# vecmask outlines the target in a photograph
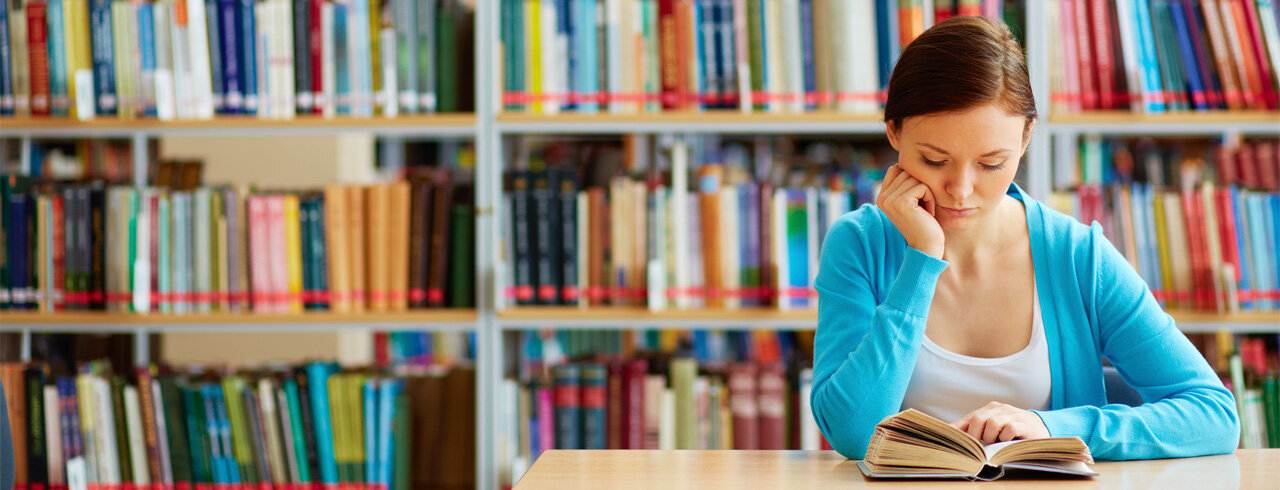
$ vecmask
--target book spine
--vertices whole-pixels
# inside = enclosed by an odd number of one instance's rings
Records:
[[[48,39],[49,29],[47,22],[47,4],[42,1],[33,1],[26,4],[27,25],[28,55],[31,90],[31,114],[37,116],[47,116],[51,114],[50,88],[49,43]]]
[[[606,407],[606,368],[599,364],[589,364],[581,367],[581,385],[579,399],[581,414],[581,449],[606,449],[607,422]]]
[[[579,367],[574,365],[561,365],[553,367],[554,391],[554,449],[582,449],[581,430],[581,414],[580,371]]]

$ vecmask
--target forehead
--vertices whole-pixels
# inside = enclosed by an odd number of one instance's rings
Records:
[[[963,151],[967,149],[983,152],[999,147],[1017,148],[1021,146],[1026,118],[1020,115],[1013,115],[994,105],[985,105],[963,111],[937,113],[911,117],[904,120],[901,136],[905,142],[915,143],[920,142],[928,143],[948,151]]]

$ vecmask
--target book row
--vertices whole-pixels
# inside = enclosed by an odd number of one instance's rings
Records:
[[[285,120],[301,114],[365,116],[470,111],[474,104],[474,3],[454,0],[9,0],[0,15],[0,115],[65,116],[88,120],[96,116],[151,117],[162,119],[207,119],[216,114],[241,114]]]
[[[1046,3],[1049,26],[1049,51],[1057,63],[1049,63],[1052,107],[1055,114],[1096,110],[1129,110],[1142,113],[1220,110],[1276,110],[1280,104],[1280,13],[1273,0],[1052,0]]]
[[[1205,352],[1222,377],[1223,384],[1233,392],[1241,422],[1241,448],[1280,448],[1280,348],[1280,336],[1251,336],[1234,338],[1225,332],[1192,337],[1194,343]]]
[[[16,489],[64,488],[258,488],[262,489],[379,488],[469,488],[475,484],[475,371],[469,365],[400,376],[378,371],[340,370],[334,364],[316,362],[293,368],[231,374],[157,372],[154,368],[140,368],[124,376],[93,363],[82,366],[79,374],[53,374],[45,363],[0,363],[0,370],[13,434]]]
[[[1272,151],[1279,145],[1271,139],[1183,146],[1146,140],[1132,141],[1089,137],[1082,144],[1081,172],[1086,183],[1069,192],[1059,192],[1050,197],[1050,205],[1087,223],[1099,222],[1107,236],[1145,279],[1156,299],[1167,307],[1229,312],[1244,311],[1273,311],[1280,307],[1280,262],[1275,261],[1274,252],[1280,244],[1280,192],[1274,191],[1280,162]]]
[[[87,309],[180,314],[217,312],[294,313],[306,310],[327,310],[341,313],[403,311],[412,308],[467,307],[474,306],[474,206],[470,182],[451,176],[446,169],[412,174],[408,180],[372,185],[331,185],[313,192],[256,192],[244,187],[201,187],[191,190],[105,186],[101,182],[61,185],[32,182],[16,175],[6,176],[3,187],[4,270],[0,272],[0,307],[48,312]]]
[[[812,286],[822,241],[832,222],[871,197],[847,186],[847,181],[831,178],[829,187],[776,188],[768,181],[730,180],[724,164],[705,164],[698,168],[696,185],[691,189],[680,168],[673,168],[671,185],[655,180],[616,177],[606,185],[579,190],[573,173],[555,169],[511,174],[507,204],[510,255],[505,267],[511,281],[506,296],[516,304],[642,305],[652,309],[775,307],[782,310],[816,308],[817,298]]]
[[[507,110],[551,114],[561,112],[640,112],[721,108],[786,112],[826,109],[868,114],[879,110],[893,65],[902,47],[924,31],[924,2],[919,0],[884,0],[853,2],[825,0],[501,0],[500,29],[503,56],[503,104]],[[935,3],[938,14],[1003,16],[1007,2],[1000,0],[964,0]],[[1007,18],[1021,24],[1021,5],[1016,2]]]

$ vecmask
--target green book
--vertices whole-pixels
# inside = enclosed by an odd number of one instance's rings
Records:
[[[1263,401],[1267,427],[1268,443],[1269,448],[1280,448],[1280,377],[1273,375],[1263,381],[1263,388],[1264,396]]]
[[[114,429],[117,454],[117,462],[119,467],[121,482],[134,482],[132,471],[130,448],[123,399],[124,379],[120,376],[112,376],[109,385],[114,422]]]
[[[358,374],[353,374],[347,378],[345,398],[348,405],[348,429],[350,433],[348,440],[350,446],[349,451],[351,455],[351,474],[354,483],[366,483],[365,471],[366,453],[364,445],[364,417],[363,388],[366,377]]]
[[[1229,370],[1231,378],[1232,390],[1236,400],[1238,417],[1240,424],[1242,448],[1249,449],[1246,435],[1251,433],[1251,419],[1248,415],[1248,411],[1245,381],[1244,376],[1242,359],[1239,353],[1237,352],[1232,354],[1229,360]]]
[[[222,379],[223,396],[227,409],[227,415],[230,422],[232,443],[231,453],[235,458],[238,468],[241,482],[248,484],[255,484],[259,481],[253,456],[245,412],[241,395],[244,385],[243,379],[238,376],[227,376]]]
[[[676,449],[698,449],[698,424],[694,394],[694,381],[696,376],[697,366],[696,360],[691,358],[676,358],[671,360],[670,371],[672,387],[675,398],[676,411],[675,415]]]
[[[181,393],[186,425],[186,431],[191,463],[191,475],[194,483],[213,483],[213,476],[210,441],[205,418],[205,406],[202,395],[184,383],[178,387]],[[178,453],[172,453],[175,457]]]
[[[351,483],[351,460],[348,450],[347,408],[345,402],[345,380],[348,375],[344,374],[333,374],[327,381],[332,424],[333,452],[338,474],[339,484]]]
[[[192,461],[187,434],[185,413],[183,409],[183,396],[177,384],[175,376],[168,375],[157,378],[160,391],[160,402],[163,412],[165,425],[164,432],[169,450],[169,462],[174,483],[192,483]]]
[[[308,453],[305,440],[303,421],[300,404],[300,397],[296,381],[290,378],[285,380],[283,387],[286,396],[287,406],[282,408],[288,410],[293,437],[292,441],[286,443],[293,443],[299,482],[308,483],[312,482]],[[305,429],[310,430],[311,426]]]
[[[393,422],[393,431],[394,457],[391,490],[410,490],[411,484],[411,463],[413,459],[411,453],[412,425],[411,408],[408,394],[403,391],[396,396],[396,410]]]
[[[455,197],[462,197],[452,205],[451,230],[449,234],[451,259],[449,264],[448,297],[450,307],[463,308],[475,306],[473,279],[475,273],[474,252],[474,219],[475,215],[470,193],[465,191],[466,187],[458,187]]]
[[[435,19],[437,28],[435,45],[437,65],[435,71],[437,81],[434,88],[438,98],[438,111],[443,112],[458,112],[459,105],[457,89],[458,69],[458,52],[460,48],[457,42],[457,21],[459,7],[456,0],[442,0]]]

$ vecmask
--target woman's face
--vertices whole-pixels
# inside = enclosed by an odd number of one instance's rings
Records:
[[[891,144],[899,153],[898,166],[931,189],[936,202],[935,217],[944,230],[964,230],[992,215],[1013,180],[1027,141],[1024,137],[1025,117],[1008,113],[995,105],[984,105],[966,111],[931,114],[906,118],[900,129],[889,127],[887,131]]]

